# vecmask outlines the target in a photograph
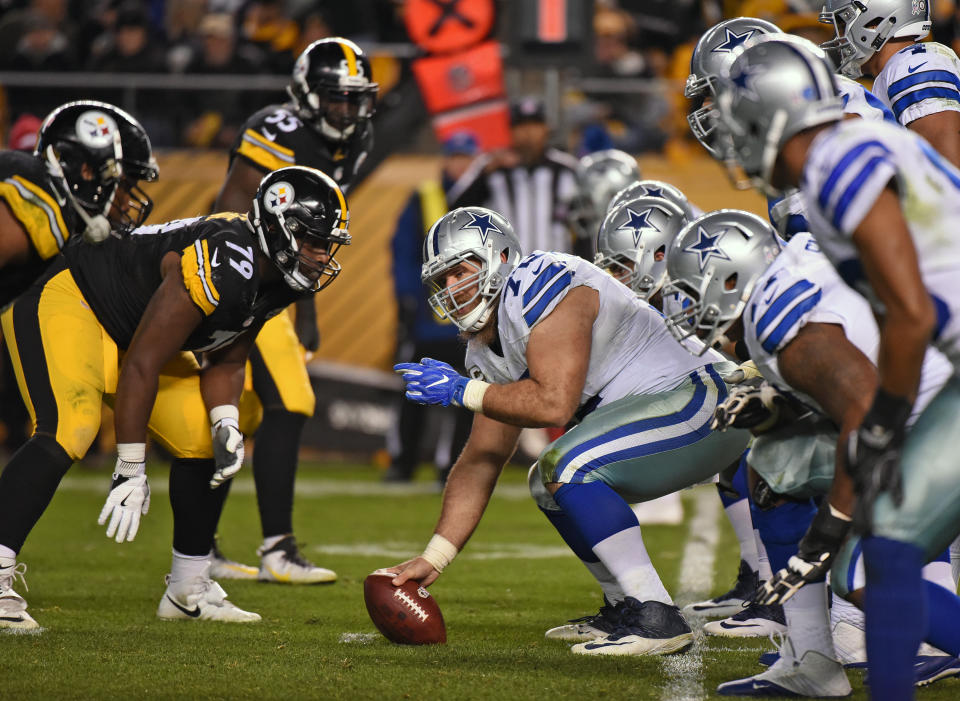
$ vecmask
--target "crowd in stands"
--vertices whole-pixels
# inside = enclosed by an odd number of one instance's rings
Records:
[[[0,71],[81,71],[112,74],[288,75],[299,52],[315,39],[341,34],[361,43],[407,43],[403,20],[403,0],[121,0],[0,0]],[[743,15],[760,17],[819,42],[829,37],[830,29],[816,22],[821,0],[594,0],[594,65],[581,71],[583,77],[627,79],[634,85],[621,92],[573,90],[564,103],[564,123],[576,136],[568,146],[579,153],[612,146],[634,153],[660,151],[688,136],[684,116],[689,106],[681,93],[693,47],[702,30],[725,17]],[[243,118],[261,105],[284,98],[281,92],[214,90],[175,95],[166,90],[141,88],[134,93],[135,109],[157,146],[229,147]],[[22,114],[42,115],[65,100],[93,96],[132,108],[129,91],[72,85],[55,87],[7,85],[0,107],[0,133],[7,134]],[[957,0],[935,0],[934,40],[960,48],[960,7]],[[638,91],[634,79],[661,81]]]

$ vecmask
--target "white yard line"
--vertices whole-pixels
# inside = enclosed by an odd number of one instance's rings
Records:
[[[712,591],[716,553],[719,537],[718,518],[721,504],[712,485],[695,488],[694,513],[682,558],[679,577],[679,584],[674,595],[675,601],[681,608],[686,604],[703,598]],[[661,669],[664,680],[661,698],[665,701],[696,701],[707,698],[708,694],[703,685],[702,623],[693,618],[687,618],[695,633],[695,642],[689,651],[676,655],[661,657]]]
[[[298,477],[296,485],[296,497],[354,496],[400,496],[441,494],[436,482],[419,482],[403,484],[385,484],[378,482],[354,480],[339,480]],[[90,477],[66,477],[61,483],[59,489],[70,491],[107,493],[109,482],[109,473],[105,472],[102,480]],[[530,500],[530,493],[526,484],[502,484],[497,487],[493,497],[514,501]],[[237,479],[231,487],[231,492],[243,494],[255,494],[253,479]],[[151,493],[167,494],[168,487],[165,473],[162,479],[151,480]]]

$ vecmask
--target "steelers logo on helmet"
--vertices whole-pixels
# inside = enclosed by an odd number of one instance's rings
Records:
[[[272,214],[279,214],[289,208],[294,201],[295,197],[295,192],[293,186],[289,183],[285,181],[279,181],[270,185],[264,197],[264,205],[267,211]]]
[[[99,149],[111,145],[118,127],[112,117],[102,111],[96,110],[91,110],[83,113],[78,117],[76,124],[76,134],[80,142],[85,146],[92,149]]]

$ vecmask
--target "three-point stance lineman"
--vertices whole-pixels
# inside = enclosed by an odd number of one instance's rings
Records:
[[[664,587],[645,550],[637,518],[627,504],[661,496],[708,478],[743,452],[747,435],[710,432],[711,413],[728,392],[720,373],[735,368],[712,352],[696,357],[675,344],[658,312],[595,265],[570,255],[537,251],[523,258],[510,224],[494,211],[470,206],[448,213],[433,225],[424,245],[423,280],[435,286],[431,304],[460,327],[469,340],[465,363],[473,380],[460,376],[450,367],[430,359],[396,366],[406,384],[406,397],[422,403],[462,405],[476,412],[471,435],[449,478],[436,531],[423,555],[393,568],[396,584],[413,578],[429,586],[465,544],[478,523],[503,466],[513,453],[521,428],[578,424],[544,450],[531,474],[531,488],[546,516],[599,582],[609,603],[602,611],[611,631],[602,637],[577,644],[572,651],[582,654],[663,654],[681,649],[692,643],[692,633]]]
[[[148,429],[175,457],[170,474],[170,494],[174,517],[174,553],[167,589],[158,609],[158,617],[256,622],[261,617],[226,603],[224,591],[209,578],[209,548],[226,490],[217,488],[239,470],[244,456],[237,409],[248,352],[263,323],[302,295],[317,291],[335,278],[340,268],[333,256],[340,244],[349,243],[347,206],[342,193],[330,177],[310,168],[292,167],[276,171],[263,179],[249,214],[226,213],[138,228],[120,238],[112,237],[99,246],[71,245],[57,263],[2,316],[3,331],[24,397],[35,420],[36,432],[4,469],[0,497],[0,582],[17,571],[14,557],[53,496],[65,471],[85,454],[99,428],[101,398],[114,394],[118,458],[110,491],[99,520],[119,542],[133,539],[151,498],[145,470],[145,442]],[[0,597],[0,628],[18,615],[22,627],[36,627],[21,596]],[[190,352],[205,351],[205,365],[200,369]]]

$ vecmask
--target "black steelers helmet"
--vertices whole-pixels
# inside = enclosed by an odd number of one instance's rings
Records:
[[[125,111],[107,103],[86,100],[65,103],[49,114],[40,127],[35,155],[44,161],[55,185],[72,204],[88,227],[83,236],[92,242],[107,238],[111,229],[123,234],[142,224],[152,210],[153,202],[138,186],[139,181],[152,182],[158,178],[158,170],[149,138],[140,123]],[[127,196],[118,199],[118,190]]]
[[[370,61],[361,49],[350,40],[338,37],[316,40],[302,52],[296,61],[288,91],[293,99],[299,117],[318,131],[328,140],[337,141],[346,140],[374,114],[378,84],[373,82]]]
[[[334,258],[339,246],[350,244],[349,213],[344,195],[335,181],[319,170],[300,166],[291,166],[271,172],[263,178],[253,201],[251,224],[258,237],[261,250],[279,268],[287,284],[294,290],[300,292],[316,292],[331,283],[340,272],[341,266]],[[316,259],[316,250],[325,251],[327,260],[319,263]],[[304,248],[312,249],[312,256]]]

